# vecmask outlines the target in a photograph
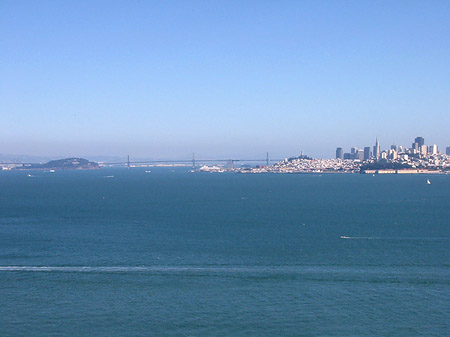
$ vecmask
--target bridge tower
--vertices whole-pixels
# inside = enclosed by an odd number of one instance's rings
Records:
[[[192,156],[192,166],[194,170],[196,165],[195,160],[195,153],[193,153]]]
[[[269,154],[267,151],[266,156],[266,166],[269,166]]]
[[[130,168],[130,157],[128,154],[127,159],[127,167]]]

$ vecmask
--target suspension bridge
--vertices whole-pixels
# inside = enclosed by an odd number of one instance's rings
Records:
[[[129,154],[126,162],[105,162],[100,164],[111,166],[122,166],[131,167],[137,165],[148,165],[169,164],[192,164],[193,169],[200,164],[215,163],[227,163],[227,166],[231,166],[234,167],[234,164],[238,162],[242,163],[251,162],[256,162],[265,163],[267,167],[272,162],[277,162],[283,159],[269,159],[269,154],[267,151],[265,158],[253,159],[255,158],[247,159],[242,158],[236,159],[210,159],[206,158],[199,159],[195,157],[195,154],[192,155],[192,159],[182,159],[178,160],[174,159],[166,160],[152,160],[134,161],[130,160]]]

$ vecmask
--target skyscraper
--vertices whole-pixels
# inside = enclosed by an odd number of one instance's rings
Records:
[[[446,148],[446,155],[450,155],[450,146],[449,146],[447,147]]]
[[[420,155],[425,156],[427,155],[428,151],[428,149],[426,145],[422,145],[419,149],[420,151]]]
[[[366,160],[370,159],[371,154],[370,149],[370,147],[364,147],[364,160]]]
[[[424,138],[422,137],[416,137],[415,139],[415,143],[419,144],[418,145],[419,150],[424,144]]]
[[[430,145],[428,149],[428,153],[434,155],[438,154],[438,146],[435,144],[431,145]]]
[[[343,159],[344,157],[343,153],[343,149],[340,147],[339,146],[336,150],[336,159]]]
[[[361,161],[365,160],[364,159],[364,150],[360,149],[359,151],[358,149],[357,155],[357,159],[359,159]]]
[[[378,138],[376,138],[376,142],[374,147],[373,148],[373,155],[377,161],[380,159],[380,153],[381,155],[380,146],[378,140]]]

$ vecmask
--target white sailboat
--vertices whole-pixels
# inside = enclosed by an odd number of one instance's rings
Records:
[[[431,183],[429,179],[427,179],[427,184],[430,185]]]

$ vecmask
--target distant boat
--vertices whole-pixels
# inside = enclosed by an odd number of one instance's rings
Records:
[[[427,179],[427,184],[430,185],[431,183],[429,179]]]
[[[48,171],[51,173],[55,173],[55,170],[51,169],[53,170]]]
[[[146,170],[145,173],[151,173],[151,170]]]

